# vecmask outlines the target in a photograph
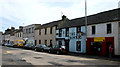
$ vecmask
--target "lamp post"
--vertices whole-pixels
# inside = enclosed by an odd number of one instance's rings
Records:
[[[87,40],[87,1],[85,0],[85,47],[84,45],[85,49],[85,53],[86,52],[86,48],[87,42],[86,44]]]
[[[87,39],[87,1],[85,0],[85,29],[86,41]]]

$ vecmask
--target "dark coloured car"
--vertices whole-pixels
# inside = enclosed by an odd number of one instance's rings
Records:
[[[31,44],[25,44],[23,47],[23,48],[28,49],[35,49],[35,45]]]
[[[10,43],[5,46],[12,47],[13,47],[13,42]]]
[[[2,46],[5,46],[5,42],[4,43],[3,41]]]
[[[67,52],[65,48],[65,46],[54,46],[49,49],[49,53],[53,53],[62,54],[67,54]]]
[[[50,48],[45,45],[41,44],[39,44],[35,46],[35,50],[37,51],[41,51],[48,52]]]

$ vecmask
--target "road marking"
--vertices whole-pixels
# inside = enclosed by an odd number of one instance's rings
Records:
[[[7,53],[12,53],[9,51],[7,51]]]

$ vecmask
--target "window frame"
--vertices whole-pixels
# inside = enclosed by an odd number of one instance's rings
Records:
[[[39,35],[41,35],[41,29],[39,29]]]
[[[76,51],[81,51],[81,41],[76,41]],[[79,45],[80,45],[80,46],[79,47]]]
[[[77,31],[76,29],[77,33],[81,32],[81,26],[77,27]]]
[[[69,37],[69,28],[66,28],[66,37]]]
[[[41,44],[41,40],[39,40],[39,44]]]
[[[53,28],[54,27],[50,27],[50,34],[52,34]]]
[[[107,25],[107,34],[111,34],[112,32],[112,24],[110,23],[108,24]],[[108,26],[109,25],[111,26]],[[109,29],[109,27],[110,27],[110,28]]]
[[[45,36],[47,33],[47,28],[45,28]]]
[[[92,26],[92,35],[95,35],[96,33],[96,26]]]
[[[59,37],[62,37],[62,29],[59,29]]]

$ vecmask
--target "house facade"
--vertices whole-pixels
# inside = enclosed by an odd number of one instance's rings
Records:
[[[35,38],[34,40],[35,36],[34,38],[35,32],[35,28],[39,27],[40,26],[42,25],[40,24],[30,24],[32,25],[24,26],[23,29],[23,39],[28,41],[33,44],[35,44]]]
[[[99,55],[109,55],[109,46],[112,45],[113,49],[113,55],[120,55],[120,48],[119,50],[120,44],[119,46],[120,42],[120,8],[116,8],[118,9],[115,9],[107,11],[92,15],[88,16],[87,17],[88,22],[87,23],[87,41],[85,38],[85,34],[84,36],[85,30],[85,17],[78,18],[70,20],[68,22],[61,24],[60,28],[58,29],[60,30],[56,30],[57,35],[56,36],[57,44],[60,45],[65,45],[67,41],[67,44],[69,44],[69,47],[67,46],[65,47],[69,48],[70,53],[71,52],[83,53]],[[66,30],[70,31],[69,32],[69,36],[66,36],[67,31]],[[81,51],[77,51],[78,47],[80,49],[78,50],[82,50]],[[76,44],[81,44],[81,46],[79,46]],[[83,35],[79,34],[82,33]],[[79,33],[76,32],[79,31]],[[81,37],[79,38],[76,37]],[[78,27],[78,31],[77,29]]]
[[[85,47],[86,49],[85,41],[86,43],[85,38],[86,37],[82,34],[80,33],[85,33],[85,26],[74,27],[70,26],[66,28],[61,28],[57,30],[56,29],[57,36],[56,34],[56,39],[57,45],[60,45],[58,46],[63,45],[65,46],[67,51],[72,52],[81,53],[85,53],[86,51]],[[68,23],[73,23],[69,21]]]
[[[113,53],[111,54],[116,55],[120,55],[120,48],[119,50],[120,46],[120,8],[116,9],[115,9],[103,12],[92,16],[88,16],[88,21],[87,32],[88,30],[87,35],[87,41],[86,48],[87,54],[91,54],[102,55],[109,55],[109,46],[112,45],[113,49]],[[94,21],[95,20],[97,21]]]
[[[99,55],[109,55],[109,46],[112,45],[114,50],[113,49],[113,54],[116,55],[120,55],[120,48],[119,50],[120,44],[120,21],[116,21],[112,22],[109,22],[100,24],[96,24],[90,25],[87,27],[88,32],[87,43],[87,53],[90,54],[95,53],[93,54],[97,53]],[[96,53],[95,51],[96,49]]]
[[[80,19],[81,20],[77,19],[79,20],[75,19],[71,19],[73,20],[69,20],[63,23],[59,24],[58,29],[56,31],[56,44],[60,46],[60,45],[64,45],[67,51],[70,52],[82,53],[86,53],[86,46],[85,31],[85,27],[83,23],[83,18],[82,20]]]
[[[63,19],[61,20],[54,21],[46,24],[44,24],[39,27],[35,29],[35,40],[36,44],[42,44],[52,47],[54,45],[56,45],[56,30],[58,27],[58,25],[66,20],[66,17],[65,16],[61,18]]]
[[[11,37],[11,33],[12,35],[15,30],[14,26],[13,28],[12,26],[11,29],[9,29],[5,30],[4,36],[5,40],[6,43],[10,43],[12,39],[13,42],[14,36],[13,34]]]
[[[19,28],[15,33],[15,40],[23,40],[23,27],[21,26],[19,26]]]

